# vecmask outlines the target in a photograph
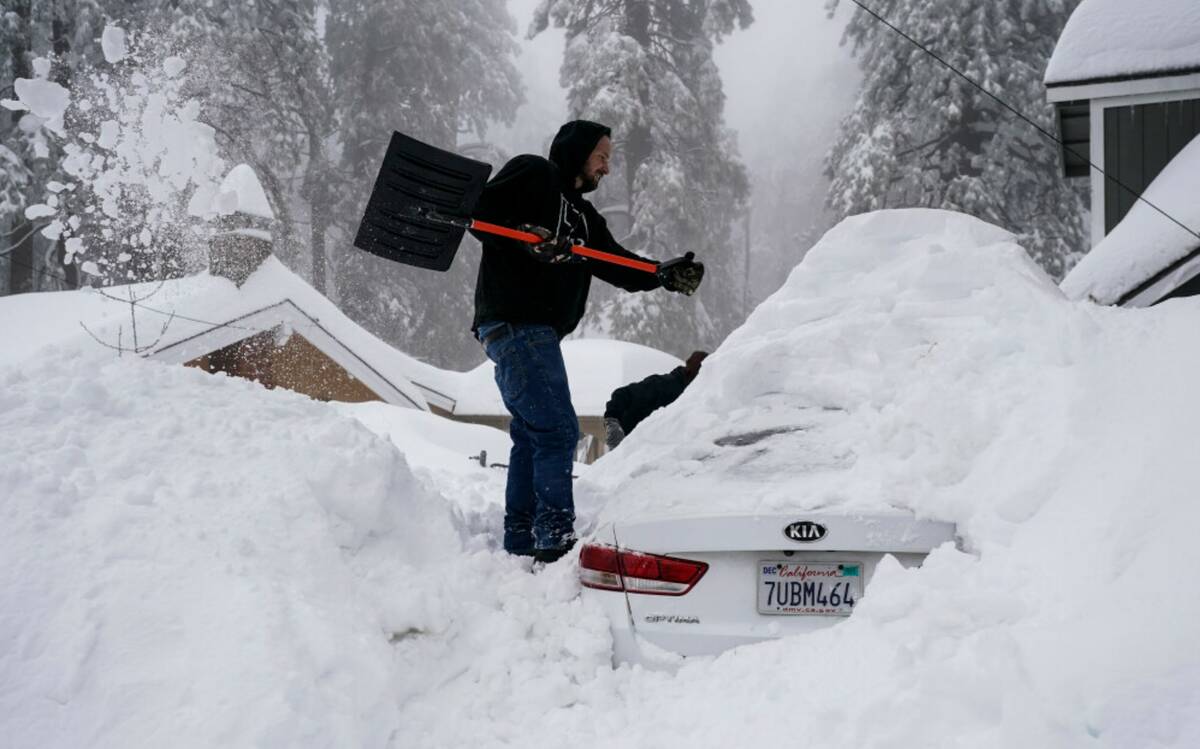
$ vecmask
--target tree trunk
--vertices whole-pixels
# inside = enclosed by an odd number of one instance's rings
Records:
[[[18,244],[10,253],[10,271],[9,292],[15,294],[34,290],[34,259],[32,231],[32,224],[25,219],[23,211],[19,210],[14,216],[12,240]],[[31,78],[31,71],[29,57],[31,37],[32,0],[14,0],[12,7],[16,20],[17,30],[14,38],[18,40],[11,48],[11,66],[14,78]],[[15,129],[24,114],[14,111],[11,115],[12,126]]]
[[[326,207],[324,201],[319,199],[313,199],[310,204],[311,233],[312,273],[313,287],[324,296],[326,292],[326,268],[325,239],[327,224]]]
[[[73,20],[66,14],[65,3],[56,3],[52,21],[52,48],[56,57],[61,62],[56,67],[55,81],[69,89],[71,85],[71,66],[64,63],[70,52],[70,40],[73,33]],[[78,270],[75,264],[66,262],[65,240],[61,237],[57,240],[54,255],[56,261],[64,276],[66,287],[71,289],[78,288]]]
[[[34,291],[34,260],[32,223],[24,219],[22,214],[18,213],[13,225],[13,241],[20,240],[9,254],[10,262],[10,270],[9,293],[13,294]]]

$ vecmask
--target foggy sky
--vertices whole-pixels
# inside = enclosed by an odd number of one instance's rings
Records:
[[[785,169],[804,179],[819,179],[820,161],[832,140],[834,128],[852,103],[859,76],[848,49],[838,46],[847,13],[843,7],[834,21],[826,17],[823,0],[753,0],[755,22],[746,30],[736,32],[717,48],[715,58],[721,72],[727,98],[726,123],[738,132],[742,158],[753,173],[768,169]],[[488,137],[510,153],[545,153],[549,138],[567,116],[564,90],[558,83],[565,36],[563,30],[550,28],[531,41],[525,38],[533,12],[541,0],[509,0],[510,12],[517,20],[522,52],[516,63],[525,81],[527,102],[519,111],[514,127],[494,127]]]

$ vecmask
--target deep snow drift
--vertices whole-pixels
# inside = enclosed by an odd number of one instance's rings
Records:
[[[806,746],[1149,747],[1200,745],[1199,548],[1191,538],[1200,516],[1192,491],[1200,303],[1185,300],[1134,312],[1067,301],[1001,230],[962,216],[930,210],[857,216],[830,232],[769,301],[707,361],[699,378],[675,406],[652,417],[579,482],[586,516],[780,505],[862,507],[881,502],[960,524],[965,549],[938,548],[921,570],[883,564],[852,618],[830,629],[690,662],[674,674],[610,668],[607,624],[579,600],[571,560],[531,576],[523,564],[490,551],[488,514],[461,511],[462,486],[480,499],[501,476],[466,479],[423,444],[425,427],[323,404],[186,369],[126,360],[104,362],[61,348],[0,370],[0,674],[0,732],[16,746],[246,745],[283,746]],[[801,424],[807,429],[778,434],[791,458],[728,452],[713,442],[721,433]]]

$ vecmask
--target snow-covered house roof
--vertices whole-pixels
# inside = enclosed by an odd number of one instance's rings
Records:
[[[20,360],[48,343],[90,342],[92,337],[111,345],[133,348],[132,329],[136,321],[142,353],[149,358],[177,363],[188,362],[254,335],[276,330],[297,333],[386,402],[425,410],[434,404],[448,411],[454,408],[453,398],[445,394],[444,371],[401,353],[348,318],[335,305],[271,255],[240,287],[230,280],[207,273],[169,281],[73,291],[17,295],[0,300],[0,318],[23,321],[7,340],[0,361]],[[133,307],[132,321],[128,302],[119,301],[131,294],[141,301]]]
[[[1068,297],[1079,299],[1089,298],[1104,305],[1147,306],[1160,300],[1200,273],[1200,199],[1200,136],[1174,158],[1145,191],[1143,198],[1185,226],[1181,226],[1144,201],[1138,201],[1120,223],[1076,265],[1061,283],[1061,287]]]
[[[1152,77],[1200,74],[1200,2],[1191,0],[1083,0],[1071,16],[1062,33],[1048,66],[1044,80],[1047,87],[1071,86]]]
[[[623,341],[599,339],[573,339],[562,342],[562,350],[575,410],[579,417],[602,415],[613,390],[651,375],[665,373],[683,364],[676,357],[653,348]],[[457,397],[454,412],[456,416],[508,415],[494,380],[494,365],[488,360],[475,369],[455,376]]]

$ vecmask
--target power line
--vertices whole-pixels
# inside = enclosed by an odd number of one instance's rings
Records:
[[[1112,181],[1188,233],[1200,240],[1200,234],[1149,200],[1140,192],[1130,187],[1118,178],[1109,174],[1089,158],[1066,144],[1054,134],[992,92],[934,52],[894,25],[879,13],[865,5],[859,0],[851,0],[855,5],[961,78],[1014,115],[1035,128],[1038,132],[1093,168],[1106,178]]]

